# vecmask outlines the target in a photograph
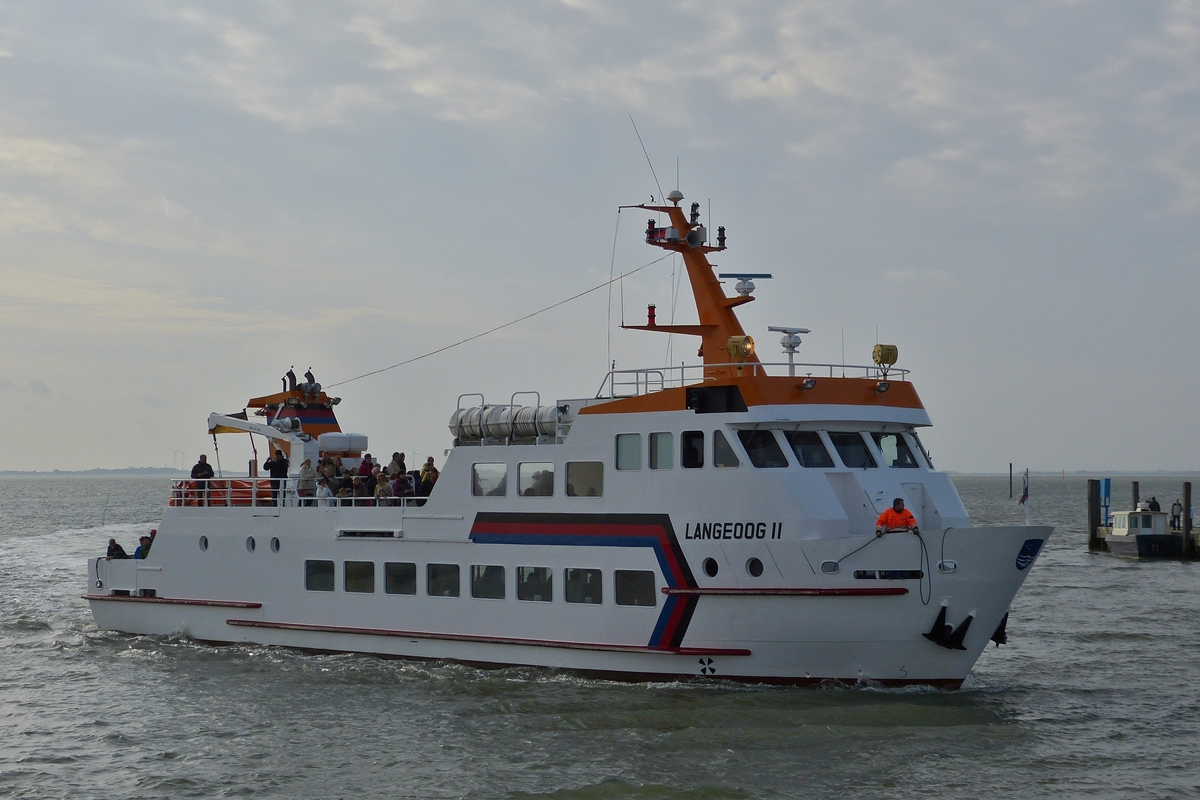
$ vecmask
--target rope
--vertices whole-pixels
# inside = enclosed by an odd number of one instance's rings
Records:
[[[526,320],[608,286],[626,276],[631,275],[656,264],[671,256],[673,254],[669,252],[662,256],[627,273],[623,273],[620,278],[611,279],[553,304],[482,332],[393,365],[365,373],[345,380],[330,384],[325,388],[332,388],[343,385],[368,377],[398,368],[446,351],[458,346],[483,337]]]

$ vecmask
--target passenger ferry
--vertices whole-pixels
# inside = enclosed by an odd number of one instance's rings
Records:
[[[646,227],[646,243],[682,256],[698,311],[697,325],[659,325],[650,306],[647,323],[627,328],[700,337],[699,365],[611,371],[595,396],[543,403],[539,395],[517,393],[496,404],[479,395],[462,395],[448,425],[454,445],[428,498],[397,498],[394,505],[311,504],[284,479],[275,505],[269,480],[218,476],[203,493],[194,481],[176,481],[148,559],[90,561],[87,599],[100,628],[141,634],[184,635],[206,642],[238,642],[491,665],[528,665],[629,679],[707,678],[794,684],[826,682],[960,686],[989,642],[1004,643],[1009,606],[1052,531],[1049,527],[973,527],[948,475],[936,471],[917,434],[930,420],[893,347],[877,345],[871,366],[815,365],[795,362],[801,328],[779,328],[788,363],[764,365],[734,311],[753,299],[753,275],[739,275],[735,296],[727,296],[707,256],[726,247],[723,227],[712,245],[694,203],[688,216],[673,191],[665,203],[634,206],[657,215]],[[331,396],[310,375],[249,403],[243,413],[209,415],[209,432],[260,436],[289,455],[293,475],[303,460],[336,453],[351,467],[366,451],[367,437],[340,431]],[[919,531],[876,534],[876,518],[899,497],[918,520]]]

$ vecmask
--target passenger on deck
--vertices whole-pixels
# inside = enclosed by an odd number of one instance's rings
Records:
[[[390,477],[406,473],[407,469],[405,462],[405,454],[400,452],[394,452],[391,462],[387,466],[387,472]]]
[[[263,465],[269,472],[271,479],[271,505],[279,505],[278,499],[282,482],[285,489],[289,470],[289,462],[281,449],[277,449],[274,456],[266,461]]]
[[[1179,530],[1181,527],[1181,520],[1183,509],[1182,505],[1178,497],[1172,505],[1170,510],[1171,518],[1171,526],[1173,530]]]
[[[369,505],[373,494],[368,488],[367,478],[357,476],[353,478],[353,489],[354,505],[359,506]]]
[[[414,495],[414,490],[410,476],[404,473],[399,473],[393,479],[391,483],[391,487],[392,496],[396,498],[405,497],[410,497]]]
[[[206,455],[201,454],[196,465],[191,469],[190,477],[196,482],[198,505],[207,506],[208,504],[209,480],[213,478],[215,474],[212,466],[207,463]]]
[[[380,475],[377,480],[374,492],[375,505],[380,506],[388,506],[392,505],[392,494],[390,486],[385,476]]]
[[[312,468],[311,459],[305,459],[298,471],[297,478],[297,494],[301,499],[300,504],[303,506],[310,506],[314,504],[313,498],[315,494],[316,482],[316,471]]]
[[[1161,507],[1155,496],[1151,496],[1149,504],[1149,510],[1153,512],[1157,512],[1161,511]]]
[[[151,547],[152,541],[150,536],[143,536],[139,538],[139,545],[133,557],[135,559],[143,559],[147,558]]]
[[[370,475],[373,467],[374,466],[372,456],[367,452],[363,457],[357,471],[358,476],[365,478]]]
[[[427,471],[433,470],[436,474],[437,470],[434,464],[434,457],[430,455],[422,467],[420,473],[421,481],[425,480]]]
[[[910,531],[914,533],[919,533],[918,524],[911,512],[905,509],[903,498],[895,498],[891,508],[887,509],[878,517],[876,527],[876,537],[881,536],[885,533],[904,531]]]
[[[426,468],[423,472],[423,478],[416,492],[419,497],[428,497],[431,493],[439,474],[437,470],[431,463],[427,463]]]
[[[115,539],[110,538],[108,545],[107,554],[107,559],[128,559],[129,557],[121,545],[117,543]]]
[[[322,477],[317,482],[316,498],[318,505],[323,507],[332,506],[334,494],[332,491],[326,478]]]

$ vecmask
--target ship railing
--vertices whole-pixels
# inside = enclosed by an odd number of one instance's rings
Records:
[[[885,370],[877,365],[800,362],[769,362],[759,363],[730,362],[717,364],[683,364],[672,366],[608,371],[596,395],[597,399],[611,399],[643,395],[669,388],[697,385],[714,379],[705,375],[707,369],[733,368],[741,375],[751,377],[765,376],[771,374],[801,378],[814,377],[839,377],[898,380],[906,381],[910,370],[893,368]]]
[[[255,508],[300,507],[326,508],[339,507],[419,507],[426,504],[428,497],[416,496],[386,497],[377,499],[373,497],[343,497],[321,498],[298,494],[295,477],[277,479],[248,477],[232,478],[194,479],[175,480],[171,482],[168,505],[174,507],[212,507],[217,508],[238,507]],[[272,485],[276,480],[279,484],[276,491]]]

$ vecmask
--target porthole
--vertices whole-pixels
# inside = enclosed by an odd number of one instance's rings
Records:
[[[270,545],[272,552],[277,553],[280,551],[280,540],[276,537],[272,537]]]
[[[254,537],[251,536],[246,538],[246,548],[248,552],[254,552],[256,545]]]
[[[746,562],[746,571],[753,577],[760,577],[763,572],[763,565],[760,559],[753,557]]]
[[[209,544],[207,536],[199,536],[199,546],[201,551],[207,551]]]
[[[714,577],[718,574],[719,568],[718,564],[715,559],[711,557],[704,559],[702,566],[705,573],[710,578]]]

